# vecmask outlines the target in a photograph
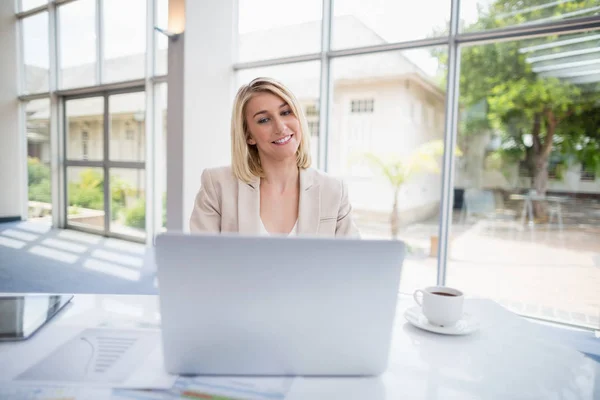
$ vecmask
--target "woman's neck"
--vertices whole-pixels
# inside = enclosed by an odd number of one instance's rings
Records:
[[[280,193],[282,193],[291,188],[297,187],[299,180],[299,171],[296,160],[295,158],[276,162],[261,162],[265,177],[261,179],[261,186],[266,185]]]

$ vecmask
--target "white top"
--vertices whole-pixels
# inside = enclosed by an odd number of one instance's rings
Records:
[[[259,218],[260,222],[260,235],[264,236],[268,236],[272,234],[271,233],[267,231],[267,230],[263,223],[262,218]],[[296,222],[292,229],[288,234],[287,236],[293,236],[297,234],[297,225],[298,221],[296,221]]]

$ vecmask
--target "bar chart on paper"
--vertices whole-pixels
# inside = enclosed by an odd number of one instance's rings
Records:
[[[110,383],[114,384],[123,382],[152,351],[156,345],[160,334],[158,330],[150,331],[119,330],[99,328],[92,328],[83,331],[56,349],[46,357],[18,376],[16,380],[27,381],[57,381],[77,383]]]

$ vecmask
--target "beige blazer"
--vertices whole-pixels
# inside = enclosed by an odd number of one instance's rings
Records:
[[[205,170],[202,174],[200,189],[196,197],[193,211],[190,220],[190,228],[192,232],[234,232],[251,235],[260,233],[260,179],[256,178],[250,185],[235,178],[230,166]],[[352,208],[349,203],[346,185],[340,180],[311,168],[300,171],[300,185],[299,208],[297,235],[330,236],[347,236],[358,237],[359,233],[352,219]]]

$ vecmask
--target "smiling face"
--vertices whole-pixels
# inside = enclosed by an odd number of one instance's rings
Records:
[[[295,159],[302,137],[299,120],[294,114],[291,107],[280,97],[268,92],[254,94],[247,104],[245,112],[245,117],[249,135],[247,139],[248,144],[257,148],[261,161],[268,159],[275,161],[282,161],[291,157]]]

